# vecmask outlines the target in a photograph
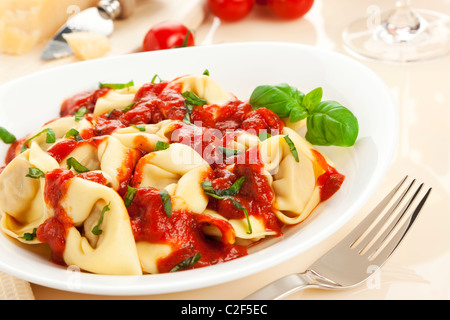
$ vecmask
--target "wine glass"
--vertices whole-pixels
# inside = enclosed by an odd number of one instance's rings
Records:
[[[412,9],[410,0],[404,0],[396,2],[396,7],[393,11],[382,13],[377,5],[368,8],[369,17],[359,19],[346,28],[343,33],[343,39],[344,47],[351,53],[359,57],[389,63],[412,63],[428,61],[442,57],[450,53],[450,16],[436,11]]]

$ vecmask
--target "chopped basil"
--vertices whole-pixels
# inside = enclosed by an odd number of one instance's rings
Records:
[[[252,234],[252,228],[248,212],[246,208],[238,201],[231,197],[228,199],[230,199],[235,207],[240,210],[243,210],[247,221],[248,226],[248,230],[247,234]]]
[[[45,173],[41,170],[37,168],[31,168],[33,167],[29,168],[29,173],[25,176],[27,177],[35,179],[43,178],[45,177]]]
[[[101,232],[104,230],[99,229],[101,224],[102,224],[104,218],[104,214],[108,211],[110,211],[110,203],[107,204],[102,210],[99,220],[96,226],[95,225],[91,232],[95,235],[99,235],[103,233]]]
[[[185,104],[186,112],[184,117],[182,121],[187,124],[191,124],[191,116],[190,116],[193,110],[193,106],[185,102]]]
[[[154,152],[155,151],[165,150],[169,148],[170,146],[169,144],[161,141],[158,141],[155,146]]]
[[[67,138],[73,137],[76,141],[82,141],[83,139],[79,133],[79,131],[73,128],[66,133],[64,137]]]
[[[205,194],[206,194],[220,200],[229,199],[238,210],[243,210],[247,220],[249,231],[246,233],[250,234],[252,233],[252,229],[247,209],[237,200],[232,197],[238,193],[242,186],[245,180],[245,175],[237,180],[230,188],[226,189],[215,189],[210,181],[202,181],[201,186]]]
[[[55,134],[52,128],[46,128],[32,137],[26,140],[22,146],[21,151],[22,152],[26,151],[28,148],[28,144],[34,139],[44,133],[47,133],[46,138],[46,143],[54,143],[56,140]]]
[[[189,91],[187,91],[182,93],[183,97],[185,98],[187,103],[193,106],[203,106],[208,103],[207,102],[206,100],[199,97],[194,93]]]
[[[130,82],[122,84],[118,83],[99,83],[99,88],[105,88],[118,89],[122,89],[134,86],[134,81],[130,81]]]
[[[192,266],[196,263],[201,259],[201,254],[202,253],[198,252],[193,256],[188,258],[182,261],[170,270],[170,272],[174,272],[188,268]]]
[[[33,238],[36,238],[36,234],[37,228],[34,228],[32,232],[33,233],[23,233],[25,234],[21,237],[19,237],[19,238],[23,239],[27,241],[31,241],[35,239]]]
[[[66,163],[69,169],[73,168],[76,172],[80,173],[89,172],[90,170],[85,167],[73,157],[71,157],[67,159]]]
[[[15,142],[16,141],[16,137],[7,130],[5,128],[1,127],[0,128],[0,138],[3,142],[7,144],[11,144]]]
[[[86,107],[83,107],[79,109],[73,114],[75,117],[75,121],[78,122],[82,120],[84,116],[85,115],[89,112],[88,111]]]
[[[135,102],[132,103],[124,108],[123,108],[120,109],[116,108],[112,110],[106,114],[106,117],[109,118],[113,112],[117,110],[120,111],[121,111],[125,113],[129,111],[135,104]]]
[[[242,154],[242,151],[240,150],[232,149],[220,146],[218,146],[218,148],[226,157],[238,155]]]
[[[128,186],[128,187],[124,202],[126,207],[129,207],[132,203],[137,193],[138,190],[139,189]]]
[[[159,81],[160,84],[163,80],[158,76],[160,75],[156,74],[155,74],[151,81],[151,83],[155,83],[156,79],[160,80]]]
[[[220,197],[232,196],[236,195],[238,193],[246,179],[244,175],[237,180],[236,180],[230,188],[226,189],[214,189],[211,182],[206,180],[201,183],[201,186],[206,194],[210,195],[217,198],[218,199],[223,199]]]
[[[165,212],[168,217],[171,217],[172,213],[172,205],[171,198],[167,190],[166,191],[165,189],[160,192],[160,196],[162,200]]]
[[[296,161],[297,162],[299,162],[299,158],[297,150],[293,142],[289,137],[290,136],[285,136],[284,139],[287,143],[290,149],[290,150]]]
[[[133,125],[131,126],[142,132],[145,132],[146,130],[145,125]]]

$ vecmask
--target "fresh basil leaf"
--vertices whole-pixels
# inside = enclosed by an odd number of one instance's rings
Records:
[[[0,128],[0,138],[3,142],[7,144],[11,144],[15,142],[16,141],[16,137],[7,130],[5,128],[1,127]]]
[[[130,82],[122,84],[118,83],[99,83],[99,88],[105,88],[118,89],[122,89],[134,86],[134,82],[132,81],[130,81]]]
[[[322,101],[323,93],[323,88],[319,87],[306,94],[302,101],[302,104],[305,109],[309,111],[316,106]]]
[[[164,210],[165,212],[168,217],[171,217],[172,213],[172,205],[171,198],[167,190],[166,191],[165,189],[160,192],[160,196],[163,202]]]
[[[220,146],[218,146],[219,151],[221,151],[222,152],[224,156],[228,157],[230,156],[234,156],[242,154],[242,151],[240,150],[228,148]]]
[[[127,192],[125,198],[124,203],[126,207],[129,207],[132,203],[137,193],[138,190],[139,189],[128,186],[127,188]]]
[[[241,188],[246,179],[245,176],[243,176],[236,180],[230,188],[226,189],[216,189],[213,187],[211,182],[206,180],[201,183],[202,188],[205,193],[214,197],[217,199],[224,199],[228,196],[233,196],[237,194]]]
[[[305,136],[306,140],[315,145],[328,146],[332,145],[337,146],[349,147],[354,145],[358,136],[359,130],[358,120],[351,111],[346,108],[336,101],[323,101],[310,111],[311,115],[307,119],[307,131]]]
[[[81,141],[83,140],[80,134],[79,135],[79,131],[73,128],[71,129],[66,133],[64,137],[67,138],[75,137],[73,138],[77,141]]]
[[[37,228],[34,228],[32,232],[33,233],[23,233],[25,234],[21,237],[18,237],[27,241],[31,241],[35,239],[33,238],[37,238],[36,237]]]
[[[25,176],[27,177],[35,179],[43,178],[45,177],[45,173],[41,170],[40,169],[31,167],[30,169],[29,167],[29,173]]]
[[[294,159],[297,161],[295,162],[299,162],[299,158],[297,149],[296,149],[295,145],[292,140],[291,140],[289,136],[285,136],[284,139],[287,143],[289,147],[290,151],[294,157]]]
[[[162,141],[158,141],[155,146],[154,152],[155,151],[165,150],[169,148],[170,146],[169,144]]]
[[[289,116],[292,109],[297,108],[303,109],[302,102],[304,94],[296,88],[284,83],[275,86],[267,85],[258,86],[253,92],[249,101],[250,105],[254,108],[266,108],[272,111],[282,118]]]
[[[74,170],[79,173],[89,172],[90,170],[85,167],[73,157],[71,157],[66,160],[66,163],[68,167],[68,169],[71,169],[73,167]]]
[[[195,93],[188,91],[182,93],[183,97],[185,98],[187,103],[193,106],[204,106],[206,103],[207,105],[207,100],[198,97]]]
[[[101,232],[104,230],[99,229],[101,224],[102,224],[104,218],[104,214],[108,211],[110,211],[110,203],[107,204],[102,210],[99,220],[96,226],[95,225],[91,232],[95,235],[99,235],[103,233]]]
[[[198,252],[193,256],[188,258],[182,261],[170,270],[170,272],[174,272],[191,267],[201,259],[201,254],[202,253]]]
[[[46,143],[54,143],[56,142],[56,138],[54,130],[52,128],[48,128],[46,138]]]
[[[206,70],[203,72],[203,75],[208,76],[210,76],[210,73],[208,69],[204,69]]]
[[[79,109],[75,112],[74,111],[75,121],[77,122],[81,121],[83,119],[84,115],[85,115],[89,112],[88,111],[86,107],[83,107]]]
[[[235,207],[240,210],[243,210],[247,221],[248,227],[247,235],[248,234],[252,234],[252,228],[248,212],[246,208],[238,201],[231,197],[229,197],[229,198],[232,202]]]
[[[307,117],[308,117],[308,113],[306,109],[302,108],[298,108],[296,107],[292,109],[289,115],[289,121],[290,123],[294,123],[304,119]]]
[[[39,136],[44,133],[47,133],[46,138],[46,143],[54,143],[56,140],[55,134],[52,128],[46,128],[30,138],[26,140],[22,146],[21,151],[21,153],[27,150],[28,149],[28,145],[31,141]]]

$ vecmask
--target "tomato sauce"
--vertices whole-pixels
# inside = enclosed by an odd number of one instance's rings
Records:
[[[339,173],[336,169],[329,165],[323,156],[317,151],[312,149],[313,155],[315,156],[316,160],[319,164],[325,171],[322,175],[318,177],[317,182],[318,186],[320,187],[320,191],[321,201],[325,201],[332,197],[340,188],[345,180],[345,176]]]
[[[170,217],[165,211],[159,190],[152,188],[139,188],[135,197],[132,203],[128,208],[132,229],[136,241],[146,241],[151,243],[168,244],[172,247],[173,252],[168,257],[158,260],[158,268],[160,272],[168,272],[182,261],[193,256],[200,251],[201,259],[192,268],[196,268],[214,264],[234,259],[241,256],[246,255],[246,249],[242,247],[230,243],[233,236],[228,233],[234,231],[227,221],[219,221],[209,216],[196,214],[186,211],[173,211]],[[222,241],[218,241],[207,238],[201,230],[207,224],[218,225],[223,234]]]
[[[72,220],[60,204],[61,199],[65,196],[71,180],[70,179],[74,176],[71,171],[62,169],[57,169],[46,173],[45,182],[44,199],[48,206],[53,207],[53,215],[38,227],[36,234],[38,240],[48,244],[52,252],[51,258],[55,263],[63,265],[65,264],[63,257],[68,229],[73,226]]]

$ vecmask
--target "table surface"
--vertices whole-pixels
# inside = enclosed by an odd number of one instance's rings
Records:
[[[348,290],[330,291],[310,289],[290,295],[288,299],[450,299],[450,293],[450,194],[450,132],[449,128],[450,110],[450,56],[431,62],[413,65],[388,65],[374,62],[360,61],[375,72],[387,83],[398,102],[400,118],[400,141],[395,157],[386,175],[370,200],[352,220],[332,236],[308,251],[281,264],[240,280],[205,288],[172,294],[120,297],[87,295],[56,290],[32,284],[32,289],[36,299],[224,299],[240,299],[266,284],[288,274],[302,271],[346,235],[404,175],[410,175],[432,187],[433,192],[412,230],[391,258],[369,283]],[[192,14],[182,16],[192,24],[198,44],[256,41],[285,41],[312,45],[349,55],[342,47],[341,35],[344,28],[354,20],[365,15],[373,1],[365,0],[316,0],[313,8],[302,20],[284,21],[273,17],[264,9],[257,7],[246,19],[236,23],[222,23],[210,15]],[[74,59],[44,64],[38,61],[41,46],[25,57],[0,56],[0,69],[4,69],[7,63],[9,72],[0,72],[0,84],[25,74],[63,63],[73,63]],[[434,10],[450,14],[450,0],[415,0],[412,4],[418,8]],[[115,44],[127,37],[126,22],[120,22],[118,30],[111,38]],[[133,28],[148,29],[149,21],[142,15],[133,21]],[[375,4],[382,10],[391,9],[396,1],[384,0]],[[21,67],[25,58],[30,63],[27,68]],[[136,50],[130,42],[129,52]],[[141,0],[138,5],[145,6]]]

